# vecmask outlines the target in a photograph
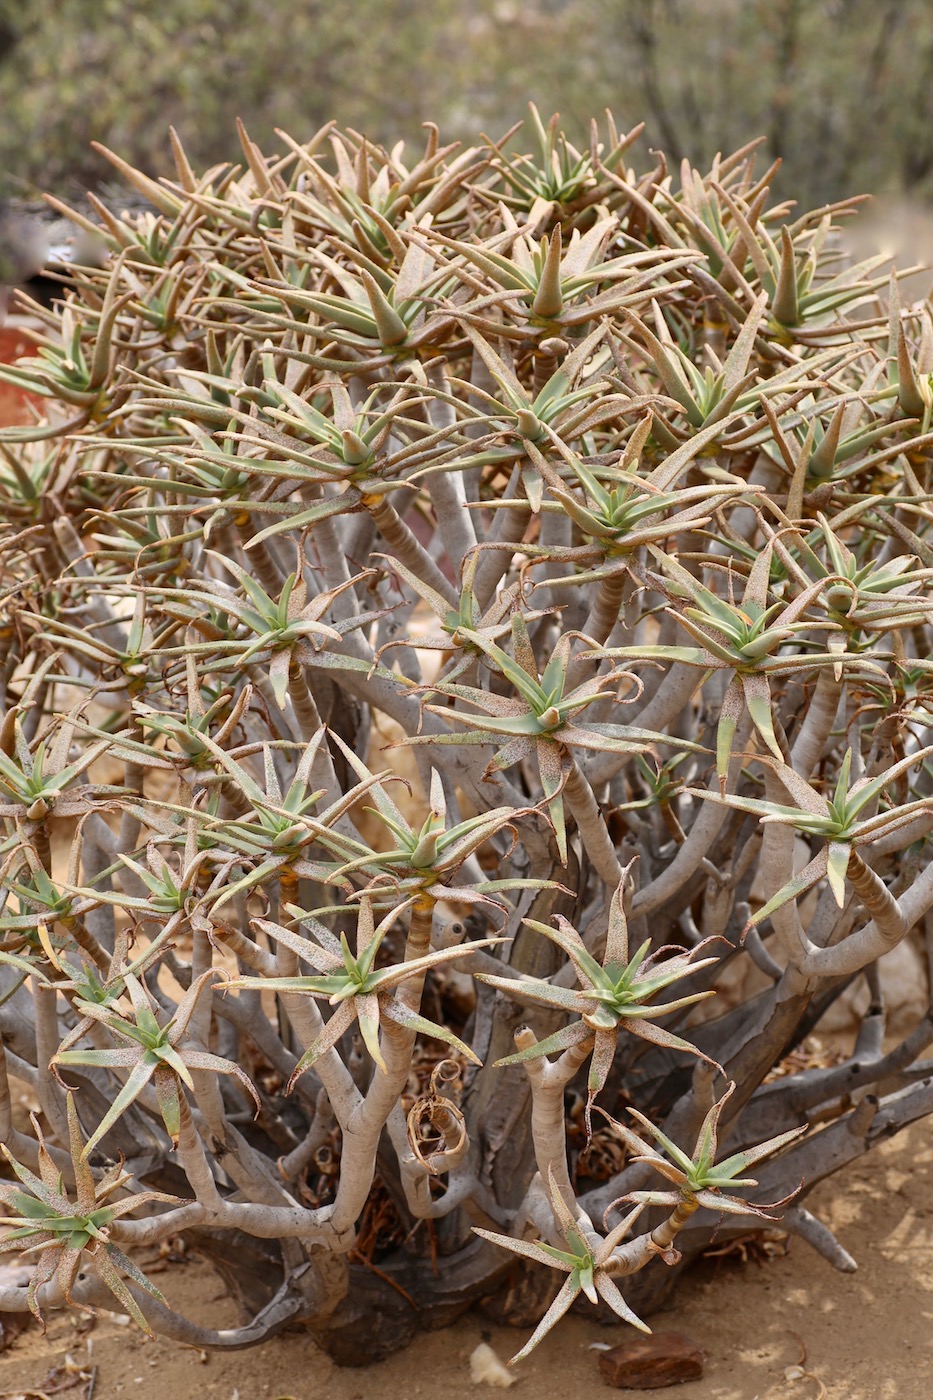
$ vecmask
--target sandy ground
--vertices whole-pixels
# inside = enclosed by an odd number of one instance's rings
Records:
[[[704,1261],[685,1277],[672,1307],[650,1319],[656,1331],[682,1330],[706,1350],[706,1377],[671,1391],[680,1400],[928,1400],[933,1387],[933,1142],[928,1124],[919,1124],[814,1193],[806,1204],[828,1222],[861,1264],[855,1275],[840,1275],[798,1239],[785,1256],[743,1264],[732,1258]],[[105,1314],[85,1333],[79,1316],[54,1315],[46,1339],[34,1328],[22,1333],[0,1357],[0,1400],[19,1395],[34,1400],[57,1391],[67,1355],[80,1368],[96,1367],[92,1400],[138,1395],[176,1400],[412,1400],[416,1397],[478,1400],[489,1388],[471,1382],[468,1356],[484,1337],[504,1360],[519,1349],[528,1333],[493,1327],[472,1313],[446,1331],[422,1335],[410,1349],[373,1368],[338,1370],[303,1333],[284,1335],[253,1351],[211,1355],[146,1338]],[[516,1396],[575,1399],[608,1392],[598,1374],[595,1344],[620,1341],[627,1329],[600,1327],[584,1315],[567,1318],[531,1358],[516,1367]],[[236,1321],[215,1275],[202,1263],[170,1265],[157,1279],[173,1305],[216,1327]],[[89,1388],[82,1380],[65,1394],[84,1400]]]

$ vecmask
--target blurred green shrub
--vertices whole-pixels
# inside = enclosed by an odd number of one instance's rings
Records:
[[[358,0],[341,7],[314,0],[170,0],[0,0],[0,169],[20,187],[95,183],[105,171],[88,144],[99,138],[137,165],[168,174],[165,124],[175,124],[197,166],[233,157],[228,136],[238,115],[262,145],[278,127],[307,131],[331,118],[360,130],[393,129],[410,140],[428,114],[450,139],[484,128],[497,137],[528,98],[545,111],[560,110],[569,134],[583,139],[590,114],[609,105],[624,123],[643,117],[672,162],[689,153],[700,164],[758,134],[766,137],[766,154],[785,161],[774,191],[814,205],[863,189],[933,192],[933,10],[926,0],[643,0]]]

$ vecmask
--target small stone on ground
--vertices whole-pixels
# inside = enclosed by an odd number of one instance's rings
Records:
[[[666,1387],[703,1378],[703,1350],[682,1333],[668,1332],[633,1338],[601,1354],[598,1365],[603,1379],[610,1386],[625,1389],[650,1389]]]

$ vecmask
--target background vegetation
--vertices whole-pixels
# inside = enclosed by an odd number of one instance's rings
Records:
[[[98,138],[138,165],[169,173],[165,125],[177,126],[196,165],[235,157],[229,134],[240,115],[257,141],[268,146],[275,126],[306,133],[330,118],[384,140],[416,136],[422,120],[438,120],[447,139],[484,129],[498,137],[530,97],[545,113],[560,109],[568,135],[582,138],[589,114],[609,105],[622,127],[646,118],[649,138],[674,162],[686,157],[699,166],[761,133],[770,154],[784,157],[779,193],[813,206],[857,191],[909,191],[926,198],[933,190],[933,11],[925,0],[547,0],[356,0],[347,7],[311,0],[162,0],[157,7],[140,0],[0,0],[0,165],[12,190],[94,184],[106,171],[88,144]]]

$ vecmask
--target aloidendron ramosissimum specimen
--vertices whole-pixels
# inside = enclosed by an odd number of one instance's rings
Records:
[[[933,912],[931,718],[933,320],[926,305],[903,307],[878,258],[851,267],[833,224],[852,204],[796,216],[771,203],[750,149],[682,177],[628,166],[630,140],[613,129],[581,153],[535,114],[504,146],[442,147],[434,130],[416,159],[332,127],[269,158],[241,132],[244,164],[195,174],[175,137],[176,179],[156,182],[111,157],[150,208],[143,216],[73,213],[109,250],[101,268],[74,267],[58,308],[36,316],[38,353],[1,373],[37,396],[33,423],[0,432],[0,875],[0,1135],[13,1176],[3,1188],[5,1244],[36,1264],[30,1286],[0,1288],[0,1309],[120,1303],[144,1327],[202,1346],[248,1345],[299,1319],[340,1361],[369,1361],[474,1301],[507,1318],[509,1251],[549,1264],[532,1345],[580,1295],[641,1326],[685,1261],[770,1208],[842,1269],[854,1261],[801,1203],[815,1182],[933,1107],[922,1061],[932,1019],[887,1044],[877,962]],[[216,1333],[176,1313],[133,1263],[132,1249],[185,1232],[234,1278],[249,1321]],[[843,1062],[771,1074],[856,979],[868,983],[871,1007]],[[34,1131],[13,1126],[10,1077],[35,1093]]]

